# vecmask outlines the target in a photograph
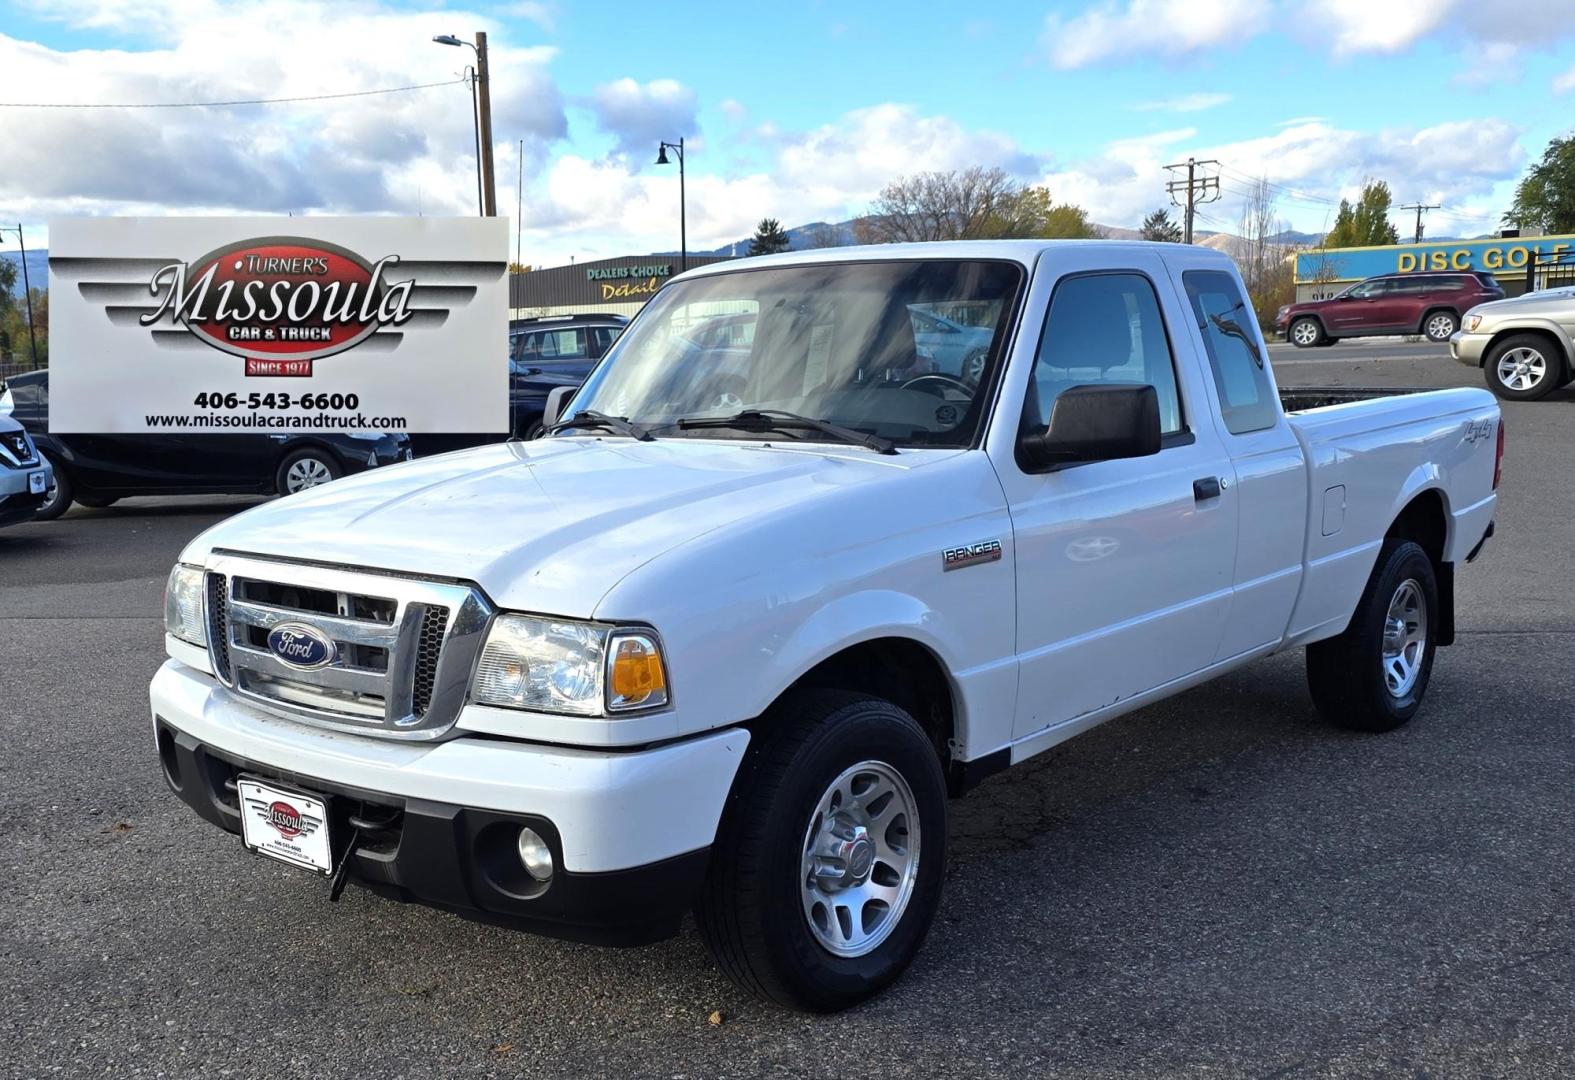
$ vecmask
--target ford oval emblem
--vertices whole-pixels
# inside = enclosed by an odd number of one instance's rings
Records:
[[[308,670],[325,667],[335,659],[337,650],[334,642],[314,627],[298,623],[286,623],[275,626],[267,636],[268,649],[280,660],[291,667]]]

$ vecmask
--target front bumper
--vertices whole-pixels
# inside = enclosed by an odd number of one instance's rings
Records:
[[[50,466],[40,463],[17,468],[0,463],[0,525],[9,525],[31,520],[37,509],[47,501],[47,488],[51,481]],[[36,493],[31,491],[30,475],[43,473],[45,491]]]
[[[1457,361],[1467,366],[1481,367],[1486,348],[1492,335],[1468,333],[1459,329],[1449,339],[1451,356]]]
[[[204,674],[171,660],[157,674],[149,691],[159,752],[167,782],[201,817],[233,833],[241,828],[233,783],[239,773],[253,774],[328,797],[336,861],[351,837],[350,816],[391,823],[365,839],[350,858],[349,877],[384,895],[551,935],[612,944],[639,944],[671,934],[698,894],[721,811],[750,736],[737,728],[643,751],[603,753],[468,736],[433,744],[408,744],[324,731],[273,716],[237,700]],[[523,873],[514,847],[521,825],[536,829],[552,851],[556,872],[544,888]]]

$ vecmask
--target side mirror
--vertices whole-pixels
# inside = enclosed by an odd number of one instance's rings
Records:
[[[549,427],[563,417],[565,409],[569,401],[579,388],[575,386],[564,386],[553,388],[547,395],[541,425],[543,429]]]
[[[1352,300],[1353,296],[1348,293],[1343,293],[1335,296],[1336,301],[1344,302]]]
[[[1160,451],[1161,431],[1157,394],[1153,385],[1083,385],[1071,387],[1057,397],[1048,426],[1043,431],[1027,433],[1019,442],[1020,458],[1027,471],[1040,472],[1071,463],[1149,456]]]

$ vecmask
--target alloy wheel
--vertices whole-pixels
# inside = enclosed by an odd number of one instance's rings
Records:
[[[1450,316],[1445,314],[1437,314],[1428,320],[1425,331],[1427,336],[1434,341],[1441,341],[1446,340],[1454,333],[1455,327],[1454,319]]]
[[[907,782],[895,768],[883,762],[868,760],[846,769],[824,791],[806,828],[801,859],[801,887],[803,910],[814,939],[829,952],[842,957],[862,957],[877,948],[899,924],[917,879],[920,854],[920,829],[916,801]]]
[[[324,484],[333,479],[332,474],[326,463],[316,457],[305,457],[291,464],[286,474],[286,484],[287,492],[292,494]]]
[[[1499,382],[1509,390],[1520,392],[1528,391],[1539,385],[1547,373],[1547,362],[1543,355],[1535,349],[1523,346],[1508,350],[1498,358],[1496,369]]]
[[[1305,346],[1315,344],[1318,338],[1318,330],[1315,324],[1310,321],[1303,321],[1294,326],[1292,332],[1293,339],[1296,344]]]
[[[1425,657],[1427,640],[1427,609],[1425,596],[1417,580],[1408,578],[1401,583],[1392,597],[1385,619],[1382,647],[1382,665],[1387,689],[1393,698],[1404,698],[1416,684]]]

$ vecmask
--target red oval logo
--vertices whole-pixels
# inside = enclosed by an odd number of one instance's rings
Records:
[[[252,359],[284,365],[322,358],[351,348],[382,326],[399,326],[410,318],[409,300],[414,281],[389,282],[384,275],[400,261],[395,254],[371,262],[344,248],[301,238],[271,236],[230,245],[190,262],[162,266],[149,282],[159,304],[139,319],[146,326],[168,317],[184,324],[191,333],[217,349]]]
[[[293,807],[282,801],[274,801],[268,808],[267,821],[286,839],[292,839],[302,831],[302,821],[300,813]]]

